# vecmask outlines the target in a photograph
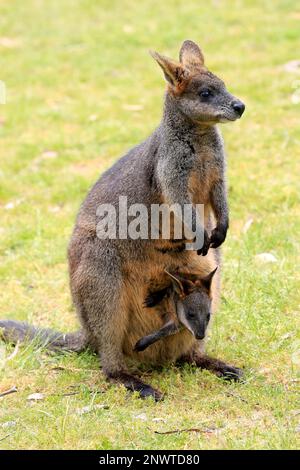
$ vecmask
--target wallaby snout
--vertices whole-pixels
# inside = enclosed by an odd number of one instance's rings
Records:
[[[197,333],[199,334],[195,334],[195,338],[198,340],[203,340],[205,337],[205,333]]]
[[[239,100],[235,100],[237,101],[233,101],[232,106],[232,107],[236,113],[237,113],[239,117],[241,117],[245,110],[245,104]]]

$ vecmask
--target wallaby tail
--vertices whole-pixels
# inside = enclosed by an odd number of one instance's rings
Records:
[[[34,340],[37,344],[50,350],[61,351],[69,351],[80,352],[86,349],[88,345],[88,343],[83,331],[79,330],[77,332],[65,334],[50,329],[36,328],[24,322],[20,322],[11,320],[0,320],[0,338],[7,342],[17,343],[18,342],[29,342]]]

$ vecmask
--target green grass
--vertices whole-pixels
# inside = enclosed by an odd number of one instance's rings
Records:
[[[66,248],[78,208],[88,189],[98,176],[129,148],[146,137],[160,120],[164,84],[160,71],[147,52],[150,47],[176,58],[182,40],[192,38],[202,45],[209,67],[223,78],[232,92],[246,102],[247,110],[242,120],[223,129],[229,161],[228,169],[231,227],[224,249],[223,298],[208,344],[208,353],[246,368],[246,383],[226,384],[207,372],[172,367],[145,373],[143,378],[166,393],[165,401],[156,405],[152,400],[143,400],[105,382],[95,357],[86,353],[81,355],[49,355],[30,346],[21,348],[12,359],[6,360],[14,348],[1,344],[1,392],[16,384],[18,392],[0,399],[0,447],[7,449],[259,449],[293,449],[299,446],[299,314],[299,251],[300,215],[299,192],[300,159],[299,106],[291,100],[300,75],[286,72],[283,64],[299,57],[299,6],[297,1],[221,1],[79,0],[26,0],[0,1],[0,78],[7,85],[7,105],[0,105],[0,212],[1,220],[0,235],[1,317],[20,319],[66,331],[76,328],[77,324],[69,293],[66,257]],[[261,263],[254,257],[265,251],[277,257],[277,263]],[[165,435],[155,433],[186,428],[200,428],[203,432],[185,432]],[[92,404],[106,404],[108,408],[94,408],[90,413],[80,414],[76,411]],[[34,403],[27,402],[28,394],[44,393],[44,400]],[[254,220],[247,233],[242,229],[250,218]]]

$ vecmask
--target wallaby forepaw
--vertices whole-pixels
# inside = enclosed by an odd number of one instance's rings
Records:
[[[141,340],[138,340],[133,349],[136,352],[140,352],[146,349],[148,344],[143,341],[143,339],[139,339]]]
[[[212,232],[209,243],[210,247],[214,248],[218,248],[225,240],[226,239],[227,229],[223,228],[216,227]]]
[[[210,239],[205,229],[204,234],[204,239],[203,246],[199,249],[197,250],[197,254],[199,255],[206,256],[208,252],[210,245]]]
[[[206,248],[202,247],[202,248],[197,250],[197,255],[199,255],[206,256],[208,252],[208,248]]]

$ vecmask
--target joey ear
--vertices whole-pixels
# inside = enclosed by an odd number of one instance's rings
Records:
[[[203,286],[204,287],[209,291],[211,287],[212,280],[218,268],[218,266],[205,277],[201,279],[201,282]]]
[[[163,70],[165,78],[172,86],[176,88],[183,84],[187,79],[189,75],[188,70],[180,63],[166,57],[154,51],[149,51],[151,55],[157,62]]]
[[[179,296],[182,299],[189,295],[194,291],[196,287],[196,283],[194,282],[188,277],[184,274],[172,273],[172,274],[166,270],[165,269],[166,274],[170,277],[171,277],[174,290]]]
[[[183,285],[179,277],[174,274],[174,275],[169,272],[165,269],[165,273],[171,278],[173,287],[175,291],[179,296],[180,298],[184,298],[185,296],[184,286]]]
[[[202,52],[200,48],[197,44],[190,40],[183,41],[180,51],[179,56],[180,61],[183,65],[185,67],[190,70],[200,69],[204,67],[204,57]]]

